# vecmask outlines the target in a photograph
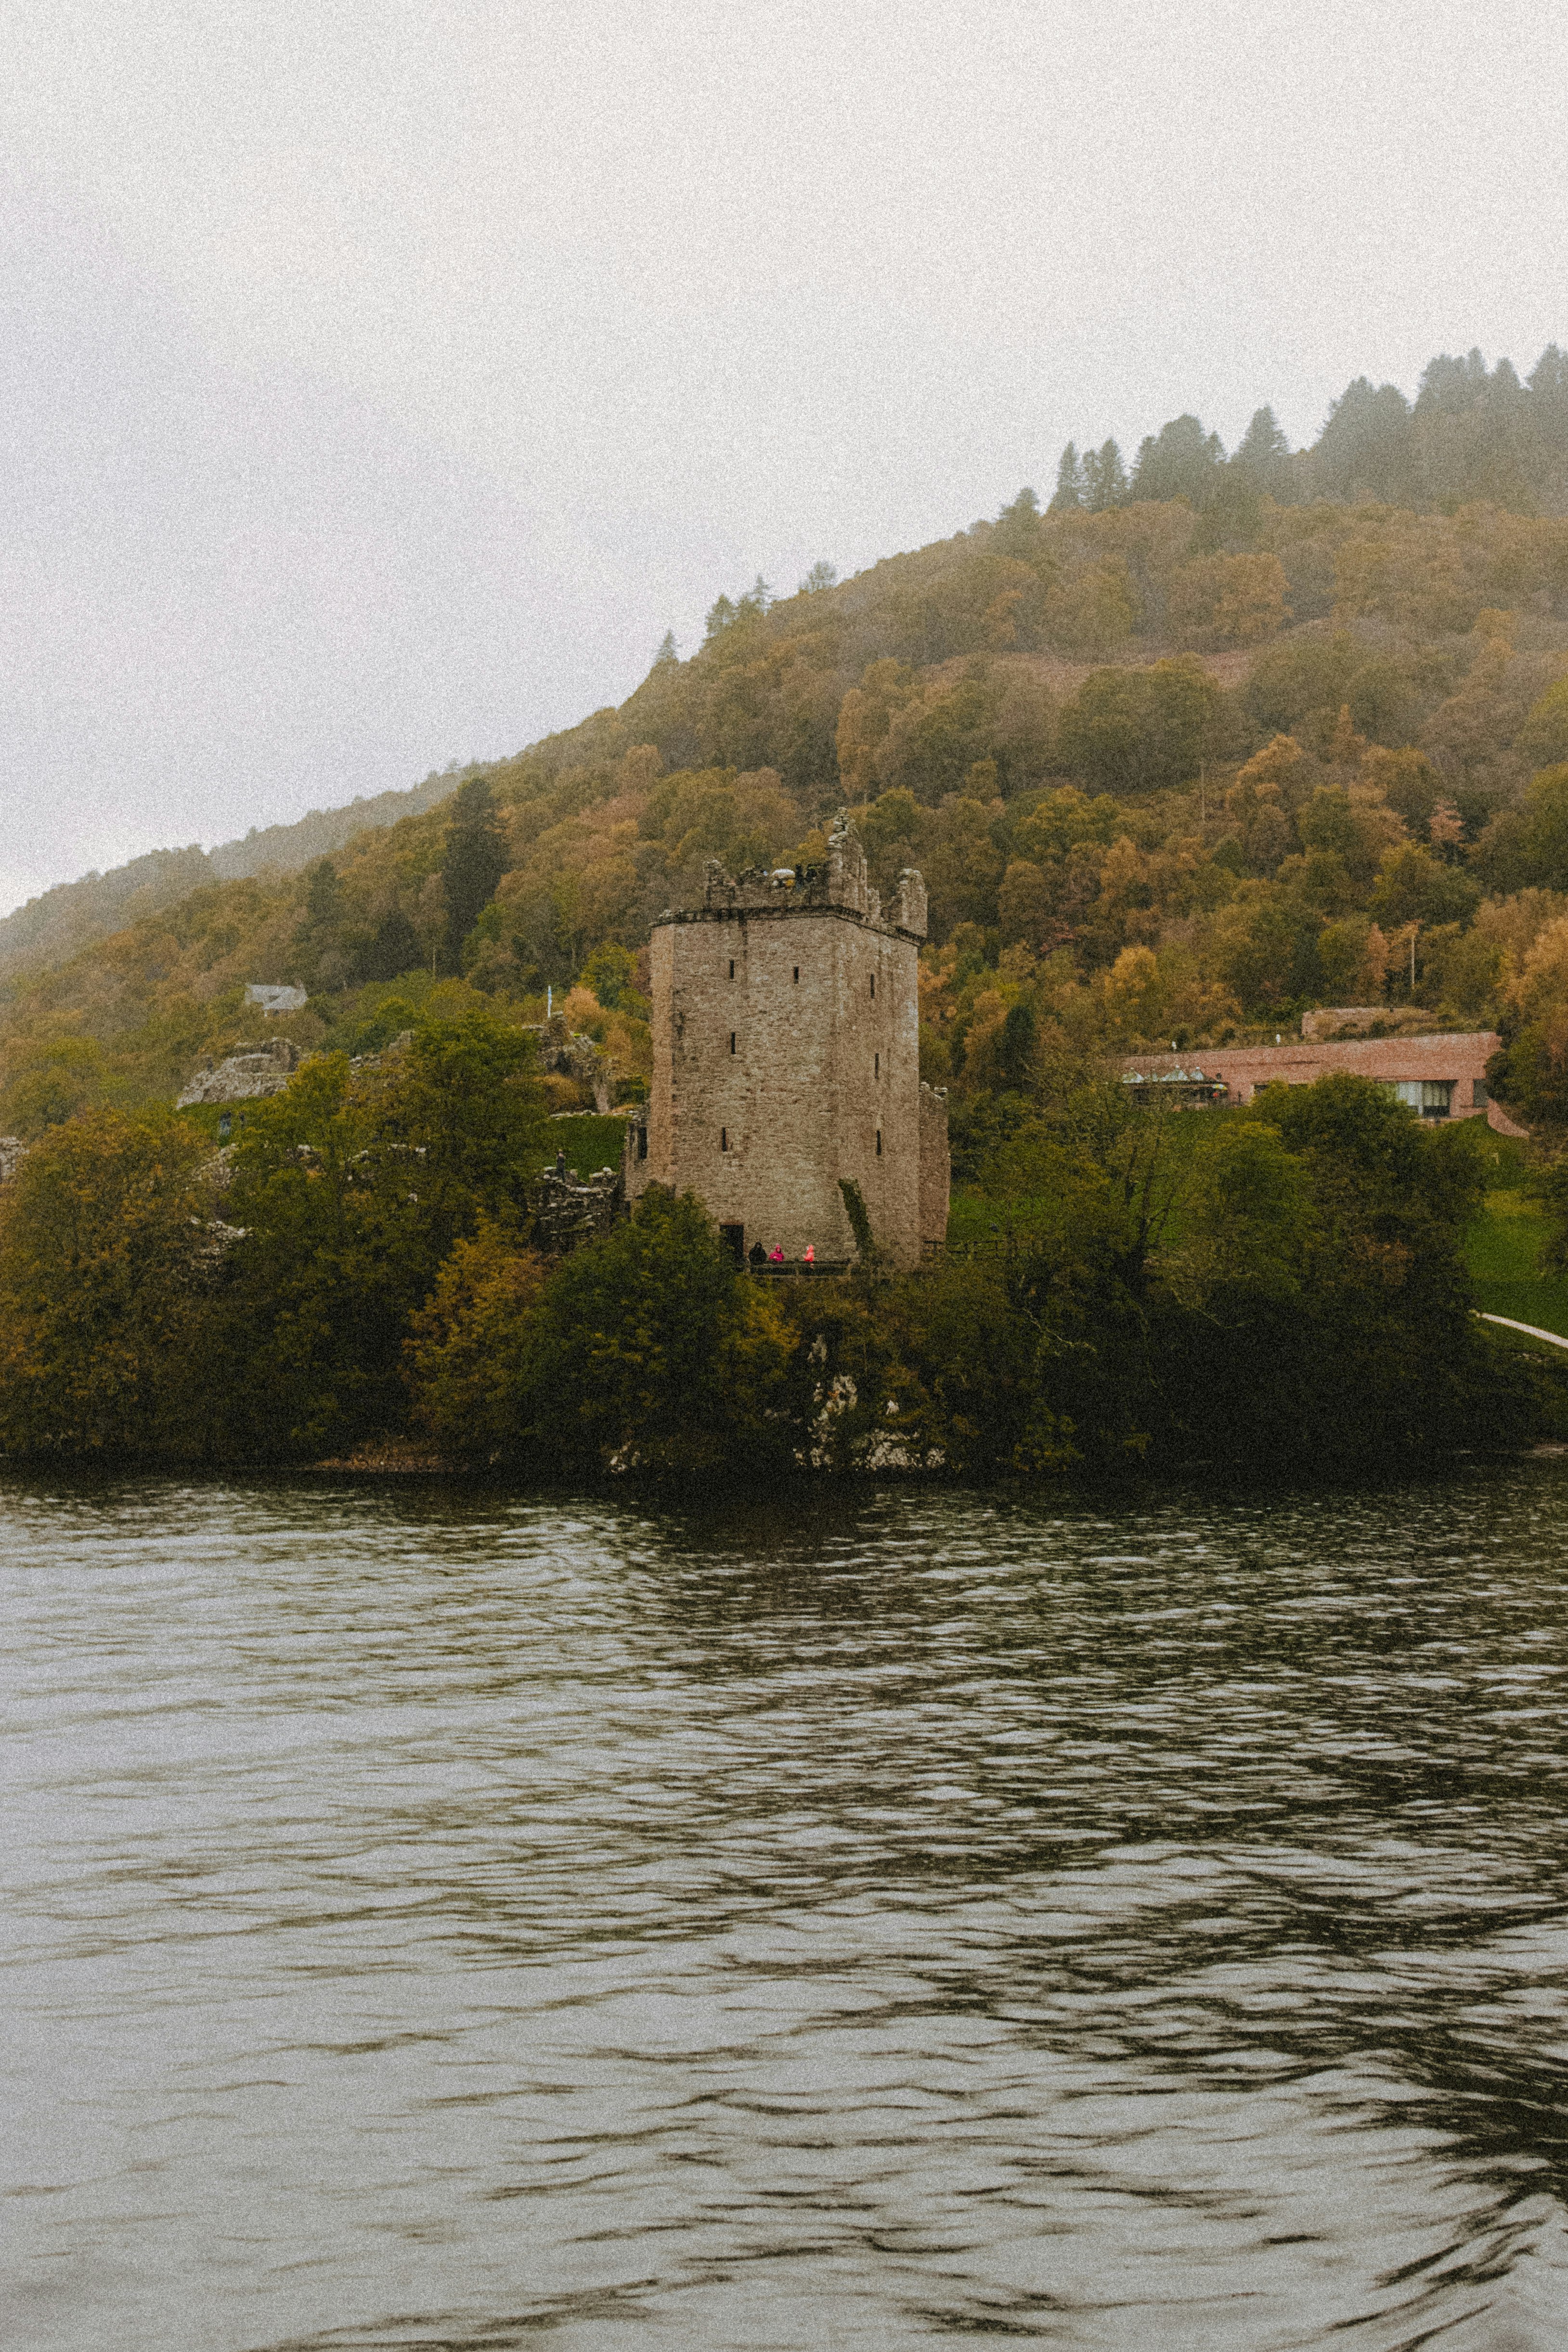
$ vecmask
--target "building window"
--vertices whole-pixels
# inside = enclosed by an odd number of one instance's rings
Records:
[[[1487,1085],[1484,1079],[1477,1079],[1472,1082],[1472,1107],[1477,1109],[1484,1109],[1488,1108],[1490,1099]]]
[[[728,964],[728,976],[730,980],[734,981],[736,971],[735,959],[730,959]]]
[[[875,1152],[878,1157],[883,1156],[883,1134],[880,1128],[876,1130],[875,1146]]]
[[[637,1158],[641,1160],[645,1160],[648,1155],[648,1130],[645,1123],[639,1127],[638,1133]]]
[[[870,980],[870,996],[874,999],[876,992],[876,981],[875,974],[872,973]]]
[[[1449,1117],[1454,1082],[1424,1080],[1387,1080],[1378,1082],[1397,1099],[1414,1108],[1426,1119],[1446,1118]]]
[[[793,969],[793,982],[798,984],[800,980],[800,967],[796,965]]]
[[[733,1056],[737,1052],[737,1033],[731,1032],[729,1035],[729,1052]]]
[[[727,1133],[727,1128],[721,1127],[720,1142],[721,1152],[727,1152],[728,1149]]]
[[[873,1054],[873,1076],[880,1077],[880,1052]]]

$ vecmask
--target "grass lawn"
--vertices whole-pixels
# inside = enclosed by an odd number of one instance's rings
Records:
[[[1568,1337],[1568,1279],[1543,1276],[1536,1271],[1537,1253],[1549,1230],[1545,1219],[1519,1189],[1489,1191],[1483,1214],[1472,1229],[1467,1244],[1467,1256],[1480,1308]]]
[[[564,1152],[569,1168],[580,1178],[587,1178],[605,1167],[620,1169],[627,1113],[619,1112],[607,1115],[590,1114],[563,1116],[551,1119],[549,1125],[549,1150]]]

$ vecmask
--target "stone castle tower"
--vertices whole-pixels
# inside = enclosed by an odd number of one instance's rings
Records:
[[[949,1180],[946,1097],[921,1085],[918,1070],[917,954],[926,929],[926,893],[920,875],[905,871],[887,913],[868,884],[863,851],[852,830],[841,819],[823,866],[731,876],[710,861],[703,905],[664,915],[651,934],[653,1080],[646,1123],[628,1133],[627,1192],[633,1200],[651,1181],[697,1194],[741,1255],[758,1244],[798,1259],[810,1244],[822,1262],[852,1258],[855,1246],[839,1180],[859,1183],[876,1243],[896,1265],[910,1265],[946,1232]]]

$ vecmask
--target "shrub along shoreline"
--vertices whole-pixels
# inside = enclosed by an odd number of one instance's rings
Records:
[[[698,1201],[652,1189],[630,1221],[562,1259],[541,1253],[533,1203],[552,1139],[525,1035],[488,1013],[423,1023],[402,1051],[369,1068],[323,1055],[252,1112],[240,1142],[217,1158],[201,1128],[167,1111],[90,1110],[47,1131],[0,1196],[0,1454],[11,1461],[419,1465],[549,1483],[617,1475],[764,1486],[809,1475],[1076,1481],[1200,1475],[1299,1480],[1384,1475],[1473,1452],[1514,1450],[1568,1431],[1568,1370],[1522,1352],[1478,1320],[1464,1252],[1490,1174],[1485,1136],[1466,1123],[1429,1129],[1371,1083],[1343,1076],[1264,1095],[1244,1111],[1173,1118],[1092,1072],[1069,1075],[1010,1113],[979,1155],[965,1208],[990,1246],[900,1275],[869,1250],[841,1276],[759,1281],[736,1266]]]

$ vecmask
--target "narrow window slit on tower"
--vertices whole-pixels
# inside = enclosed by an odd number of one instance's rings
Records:
[[[729,1051],[732,1055],[737,1053],[737,1033],[731,1032],[729,1035]]]
[[[870,979],[870,996],[874,999],[876,992],[876,980],[874,972]]]
[[[720,1144],[721,1152],[728,1152],[727,1128],[721,1127]]]
[[[876,1130],[875,1150],[876,1156],[883,1156],[883,1134],[880,1128]]]
[[[880,1077],[880,1053],[873,1054],[873,1076]]]
[[[793,969],[793,982],[798,984],[800,978],[800,967],[796,965]]]
[[[735,976],[736,967],[734,959],[730,959],[728,965],[728,976],[732,981]]]

